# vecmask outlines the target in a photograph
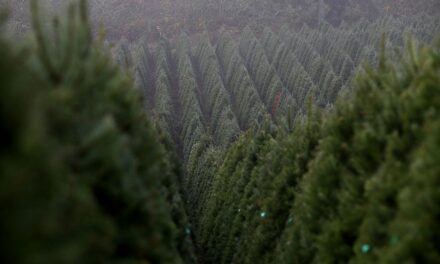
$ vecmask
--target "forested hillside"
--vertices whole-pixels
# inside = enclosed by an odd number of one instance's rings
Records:
[[[9,2],[13,9],[11,17],[0,14],[0,117],[4,142],[0,151],[0,263],[262,263],[439,263],[440,207],[440,19],[437,1],[423,0],[418,6],[409,1],[367,0],[273,1],[269,0],[125,1],[74,1],[70,4],[55,1]],[[99,20],[108,31],[99,29]],[[54,11],[59,17],[50,19]]]

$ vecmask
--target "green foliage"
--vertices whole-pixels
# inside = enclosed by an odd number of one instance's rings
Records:
[[[136,81],[137,86],[142,90],[144,97],[144,109],[148,112],[152,113],[154,106],[155,89],[154,68],[155,66],[153,57],[147,45],[141,45],[134,51],[135,63],[136,67],[135,71]]]
[[[19,51],[0,39],[1,62],[0,81],[2,86],[1,121],[8,144],[2,147],[0,157],[1,179],[1,193],[0,200],[2,211],[0,243],[2,247],[1,260],[5,263],[127,263],[149,262],[154,263],[183,263],[176,245],[177,236],[167,193],[176,191],[169,185],[172,172],[166,164],[166,155],[156,132],[145,120],[138,92],[133,86],[130,78],[120,72],[100,42],[92,40],[84,1],[79,5],[72,5],[65,20],[55,21],[50,34],[43,30],[35,1],[33,2],[35,41],[34,45]]]
[[[239,127],[235,115],[232,111],[230,104],[230,99],[221,77],[217,57],[213,48],[207,35],[204,35],[195,50],[193,55],[195,64],[196,72],[199,77],[199,83],[200,93],[206,109],[209,123],[209,131],[213,136],[215,144],[222,147],[228,146],[237,135],[239,131]]]
[[[116,53],[115,58],[117,63],[121,66],[123,70],[130,70],[133,66],[133,57],[130,50],[129,45],[126,39],[123,38],[116,49]]]
[[[438,139],[440,101],[439,96],[440,45],[430,49],[425,48],[418,53],[410,42],[406,55],[396,67],[381,54],[378,69],[367,68],[357,79],[354,97],[349,101],[341,99],[330,113],[324,114],[310,106],[306,119],[298,119],[293,131],[287,135],[284,131],[263,127],[256,134],[250,133],[240,139],[229,151],[223,164],[215,175],[205,208],[202,212],[201,237],[207,263],[399,263],[407,262],[434,263],[439,261],[437,237],[438,223],[436,219],[438,210]]]
[[[161,124],[161,126],[166,133],[170,133],[170,137],[172,135],[175,115],[173,115],[174,110],[173,107],[171,95],[171,89],[170,70],[168,65],[168,61],[166,52],[166,48],[164,43],[158,47],[156,63],[155,82],[155,105],[154,112],[156,117]]]
[[[230,34],[226,31],[211,42],[206,34],[200,38],[191,40],[184,33],[174,48],[163,36],[154,55],[148,56],[148,50],[145,46],[138,56],[143,56],[138,64],[138,82],[142,82],[143,89],[146,95],[147,105],[156,105],[151,109],[147,108],[161,120],[165,129],[174,139],[182,160],[187,163],[195,144],[205,138],[219,148],[226,148],[239,132],[247,130],[261,123],[268,114],[279,124],[292,128],[295,119],[299,118],[307,112],[307,98],[311,97],[314,103],[322,108],[331,108],[340,92],[351,92],[354,72],[361,68],[363,62],[377,63],[377,44],[383,31],[387,32],[391,40],[387,46],[388,50],[403,46],[402,36],[407,32],[415,34],[420,42],[428,42],[432,40],[438,19],[411,17],[406,19],[400,18],[381,18],[372,22],[361,20],[353,25],[343,25],[338,28],[323,22],[319,28],[313,28],[306,25],[296,32],[290,32],[289,26],[284,26],[276,34],[267,27],[258,39],[250,28],[246,28],[241,35],[239,43],[235,43]],[[398,53],[392,53],[393,61],[399,57]]]
[[[219,40],[218,40],[216,52],[223,75],[225,86],[231,95],[232,102],[232,106],[235,111],[240,127],[244,130],[251,128],[262,121],[265,111],[265,107],[260,98],[252,80],[237,51],[234,43],[231,37],[227,33],[221,35]]]
[[[277,71],[283,83],[295,100],[296,104],[295,112],[304,113],[306,105],[305,103],[308,96],[311,95],[311,91],[316,91],[316,88],[311,77],[309,75],[304,69],[295,56],[287,47],[278,36],[269,29],[267,27],[263,33],[263,44],[269,60]]]
[[[166,157],[163,161],[166,175],[164,177],[164,186],[163,191],[166,195],[167,200],[171,207],[171,211],[172,219],[176,226],[176,246],[184,263],[197,263],[197,258],[195,254],[195,250],[191,235],[186,232],[192,228],[186,210],[182,195],[181,179],[179,178],[182,174],[180,163],[174,161],[178,160],[177,153],[172,141],[165,132],[164,134],[159,124],[157,124],[157,129],[160,133],[160,140],[166,151]]]
[[[185,162],[187,162],[195,143],[199,141],[206,132],[203,122],[203,115],[199,101],[199,89],[189,54],[189,41],[187,35],[182,35],[179,44],[179,49],[177,52],[177,66],[179,89],[179,95],[182,107],[182,132],[181,136],[183,143],[183,158]]]
[[[439,263],[438,231],[440,115],[439,80],[440,52],[438,47],[417,52],[419,46],[430,42],[440,29],[437,17],[385,17],[370,21],[364,20],[348,25],[343,20],[356,20],[334,16],[362,4],[355,1],[329,1],[309,3],[294,1],[308,17],[317,10],[321,16],[291,32],[289,26],[255,31],[246,26],[236,43],[236,33],[226,29],[212,41],[207,33],[193,42],[183,33],[175,48],[160,32],[158,45],[143,43],[133,52],[126,40],[120,41],[114,55],[120,68],[112,62],[102,40],[93,41],[84,2],[70,7],[65,19],[42,24],[35,0],[33,4],[35,41],[20,50],[0,38],[0,83],[2,90],[0,117],[5,144],[0,151],[1,263],[12,263],[373,263]],[[400,51],[406,33],[412,33],[416,40],[404,57]],[[364,61],[378,65],[378,69],[364,67],[352,90],[353,74]],[[381,48],[396,51],[385,56],[376,51],[382,32],[390,39]],[[218,11],[238,14],[233,4],[219,1]],[[255,7],[271,13],[275,10],[264,1],[255,1]],[[210,25],[192,18],[192,26],[211,29]],[[131,69],[144,98],[134,86],[130,76]],[[145,112],[155,121],[156,128],[147,123]],[[297,10],[290,8],[276,14],[281,15]],[[349,4],[339,9],[337,3]]]
[[[270,109],[270,113],[275,120],[280,120],[280,117],[286,116],[289,111],[289,108],[296,107],[291,95],[284,86],[275,69],[269,62],[264,49],[251,30],[248,27],[244,32],[240,40],[239,51],[244,60],[249,72],[253,79],[262,100],[265,103],[267,108]]]
[[[164,38],[155,53],[156,77],[156,98],[162,98],[153,111],[160,114],[161,126],[165,133],[172,135],[183,163],[182,191],[191,224],[189,233],[194,237],[201,260],[213,263],[290,263],[292,259],[302,262],[313,261],[316,254],[316,234],[324,232],[324,226],[335,210],[331,205],[338,199],[339,181],[328,177],[323,180],[317,176],[309,191],[311,198],[297,197],[297,192],[308,180],[303,178],[310,173],[324,175],[330,171],[337,176],[346,172],[337,161],[347,155],[337,141],[327,143],[333,155],[314,157],[330,130],[342,130],[332,135],[340,139],[350,136],[349,131],[338,127],[342,125],[335,121],[330,125],[333,115],[323,118],[321,112],[332,108],[341,91],[350,96],[342,97],[348,100],[352,94],[353,73],[365,62],[378,63],[379,58],[376,46],[383,30],[389,31],[390,41],[386,46],[388,50],[403,46],[402,34],[414,31],[421,44],[432,38],[435,18],[425,28],[421,28],[417,18],[399,19],[392,18],[370,22],[361,20],[358,24],[336,28],[323,22],[319,28],[304,27],[294,33],[284,26],[277,34],[267,28],[260,34],[247,27],[237,44],[226,31],[211,41],[206,34],[197,39],[182,35],[174,49]],[[227,165],[229,157],[224,152],[239,132],[253,130],[241,141],[243,145],[236,150],[243,161]],[[312,203],[312,210],[303,216],[297,216],[296,203]],[[333,259],[344,259],[351,245],[331,253],[326,247],[322,254],[336,254]],[[355,113],[342,104],[336,112],[350,111],[352,115],[344,116],[344,122],[351,123]],[[328,233],[319,238],[322,243],[330,243],[334,237]],[[310,222],[309,229],[291,229],[297,220],[302,226]],[[317,189],[329,199],[328,203],[315,198]],[[313,185],[322,182],[334,187],[322,190]],[[322,163],[322,167],[309,172],[309,164]],[[346,220],[347,229],[357,221],[354,217]],[[400,58],[397,52],[389,55],[393,62]],[[292,246],[298,247],[299,254],[290,255]],[[280,127],[274,131],[270,126],[273,121]],[[256,144],[252,135],[261,139]],[[329,223],[328,230],[333,230],[333,224]]]

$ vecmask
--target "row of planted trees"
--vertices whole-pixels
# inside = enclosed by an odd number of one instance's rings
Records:
[[[345,173],[356,175],[361,174],[347,164],[347,169],[339,168],[339,163],[350,162],[353,154],[367,160],[378,153],[369,153],[368,145],[358,154],[358,142],[354,143],[349,140],[368,140],[363,129],[358,136],[353,134],[360,124],[365,124],[371,132],[377,129],[362,119],[361,101],[372,88],[370,83],[372,79],[387,82],[382,72],[365,74],[355,90],[360,90],[352,103],[341,103],[330,115],[325,112],[332,107],[342,90],[347,102],[352,92],[354,76],[361,68],[363,62],[378,63],[379,59],[377,45],[383,32],[388,36],[385,48],[390,51],[387,61],[398,62],[400,55],[394,50],[403,46],[405,33],[414,33],[415,45],[431,42],[438,31],[438,18],[432,17],[425,18],[415,17],[406,19],[386,18],[373,22],[361,21],[354,25],[342,25],[339,29],[323,23],[318,30],[305,26],[299,31],[291,33],[287,27],[276,33],[267,28],[258,37],[249,29],[244,30],[239,40],[234,40],[226,31],[211,40],[206,34],[195,40],[183,34],[174,49],[164,38],[157,47],[142,45],[137,48],[143,54],[136,65],[138,83],[145,84],[147,108],[151,115],[161,119],[165,129],[172,132],[183,166],[182,189],[191,223],[191,233],[195,237],[202,261],[209,263],[281,263],[328,262],[355,259],[361,261],[363,256],[368,261],[383,259],[378,246],[369,240],[357,239],[354,229],[365,220],[362,212],[345,218],[343,214],[353,206],[357,210],[368,203],[363,198],[365,179],[355,183],[345,179]],[[369,115],[377,115],[377,121],[368,120],[379,126],[382,118],[381,106],[377,105]],[[230,144],[243,132],[250,130],[254,132],[249,132],[230,148]],[[315,164],[314,173],[320,176],[308,176],[311,164]],[[332,242],[339,239],[340,247],[332,251]],[[394,69],[388,66],[382,66],[382,70],[391,74]],[[390,240],[400,240],[400,235],[389,235]],[[309,188],[305,180],[310,178],[315,180]],[[341,115],[342,111],[353,111],[348,116]],[[397,83],[392,83],[389,89],[397,89]],[[395,119],[392,123],[400,123],[402,119]],[[380,148],[386,148],[386,143],[381,143]],[[340,220],[332,219],[338,213]],[[389,131],[381,136],[388,138]],[[331,174],[328,178],[320,175]]]
[[[182,91],[177,80],[188,73],[180,73],[178,67],[178,58],[184,49],[189,58],[188,63],[191,71],[188,75],[192,76],[196,83],[191,86],[196,95],[205,128],[217,145],[227,145],[238,129],[243,131],[262,121],[268,115],[276,122],[288,118],[293,120],[304,112],[307,97],[311,95],[322,108],[332,105],[341,90],[350,90],[354,74],[361,68],[363,62],[377,62],[377,45],[383,32],[389,39],[387,49],[402,48],[405,34],[413,34],[420,43],[430,43],[439,29],[438,17],[414,17],[409,18],[384,18],[371,22],[362,20],[357,24],[335,28],[328,24],[322,24],[319,29],[310,28],[306,25],[299,31],[291,32],[288,27],[282,27],[277,34],[267,28],[257,37],[249,28],[244,29],[238,40],[234,40],[226,31],[210,40],[206,34],[192,41],[184,33],[175,45],[171,45],[164,38],[157,47],[153,47],[154,52],[148,51],[152,49],[142,42],[137,49],[148,55],[135,57],[141,58],[135,63],[139,82],[146,92],[148,108],[154,112],[159,107],[169,107],[155,101],[155,97],[162,96],[163,91],[174,97],[178,112],[185,111],[179,107],[182,100],[178,95]],[[162,65],[161,53],[166,53],[168,70],[162,70],[159,77],[158,69],[154,69],[156,63]],[[161,89],[157,89],[157,79],[167,79],[176,80],[166,85],[169,89],[160,84]],[[176,112],[164,109],[167,114],[179,116]],[[392,53],[389,57],[398,58],[398,54]],[[122,44],[120,50],[126,50]],[[182,119],[182,124],[189,121]],[[155,90],[160,90],[158,96]]]
[[[331,112],[323,112],[310,104],[305,118],[297,120],[292,133],[266,123],[260,128],[246,133],[228,151],[224,162],[215,174],[200,219],[198,243],[202,248],[202,259],[207,263],[433,263],[440,262],[439,247],[436,238],[440,235],[438,225],[440,171],[440,115],[440,80],[439,73],[440,45],[419,51],[409,44],[405,57],[396,67],[383,57],[379,57],[378,69],[366,68],[357,79],[353,96],[349,98],[342,97]]]
[[[351,26],[346,25],[336,28],[328,24],[322,24],[320,28],[314,29],[304,25],[300,31],[292,32],[285,26],[277,34],[267,27],[258,37],[248,28],[244,30],[238,40],[234,40],[227,31],[210,39],[206,34],[192,40],[184,33],[173,46],[164,37],[157,46],[149,46],[144,42],[133,49],[137,80],[146,95],[146,110],[160,120],[161,125],[174,139],[185,167],[190,170],[187,174],[188,192],[203,193],[194,186],[206,186],[201,181],[211,182],[209,177],[192,177],[193,170],[205,171],[198,166],[199,157],[205,157],[204,153],[209,149],[214,153],[225,150],[241,131],[245,131],[262,123],[263,119],[275,124],[286,123],[291,128],[295,120],[306,112],[306,99],[312,97],[315,104],[322,108],[331,107],[341,90],[350,93],[354,74],[360,69],[363,62],[377,62],[377,46],[382,32],[388,35],[387,49],[402,47],[404,33],[413,33],[417,40],[422,43],[430,42],[438,30],[438,17],[413,17],[411,18],[383,18],[372,22],[362,21]],[[128,56],[125,45],[121,45],[121,57]],[[389,55],[394,59],[400,57],[393,53]],[[123,58],[118,61],[128,61]]]
[[[410,45],[407,58],[397,68],[375,52],[374,44],[379,38],[378,29],[387,29],[390,37],[388,48],[403,46],[402,32],[413,31],[420,42],[429,42],[439,29],[438,18],[388,19],[336,28],[323,24],[318,30],[305,27],[299,32],[289,32],[286,27],[279,34],[266,29],[260,37],[247,28],[238,42],[225,33],[212,42],[206,34],[194,44],[183,34],[176,49],[164,38],[156,47],[140,46],[134,52],[122,44],[117,62],[128,70],[136,60],[136,81],[143,91],[143,99],[129,77],[114,64],[102,42],[92,40],[85,1],[70,7],[65,19],[42,25],[34,0],[34,40],[18,48],[0,38],[1,120],[5,144],[0,151],[1,263],[196,263],[192,239],[194,237],[201,263],[298,263],[365,262],[400,263],[405,261],[439,263],[437,232],[439,156],[439,49],[426,49],[419,53]],[[352,76],[363,60],[379,63],[379,70],[363,69],[352,94],[343,96],[331,112],[323,109],[333,104],[341,90],[350,91]],[[398,61],[399,55],[391,54],[391,61]],[[146,121],[148,115],[157,127]]]

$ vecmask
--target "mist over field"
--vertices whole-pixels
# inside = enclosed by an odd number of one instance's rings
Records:
[[[278,31],[282,25],[288,25],[294,28],[300,28],[304,23],[310,26],[315,26],[321,23],[325,22],[337,27],[343,24],[351,24],[360,20],[373,20],[379,17],[405,17],[434,15],[440,15],[440,3],[435,0],[424,0],[420,1],[402,0],[320,0],[313,1],[299,0],[168,0],[91,0],[88,4],[93,27],[98,28],[101,24],[106,30],[108,40],[117,40],[123,37],[131,41],[146,39],[150,41],[157,41],[158,36],[157,27],[170,38],[174,38],[183,32],[190,34],[207,32],[229,31],[236,33],[242,31],[244,27],[249,26],[255,30],[262,30],[265,26]],[[29,0],[1,0],[1,6],[7,6],[11,13],[12,21],[10,21],[19,32],[30,28],[30,21]],[[48,12],[61,13],[70,1],[50,0],[40,0],[40,6]]]
[[[3,143],[0,149],[0,263],[35,264],[44,263],[237,264],[370,263],[440,263],[440,9],[438,0],[55,0],[0,0],[0,120]]]

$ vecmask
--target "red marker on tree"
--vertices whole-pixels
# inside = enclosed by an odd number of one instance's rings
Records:
[[[274,102],[272,108],[272,115],[275,115],[276,111],[279,106],[280,105],[282,92],[281,92],[275,97]]]

